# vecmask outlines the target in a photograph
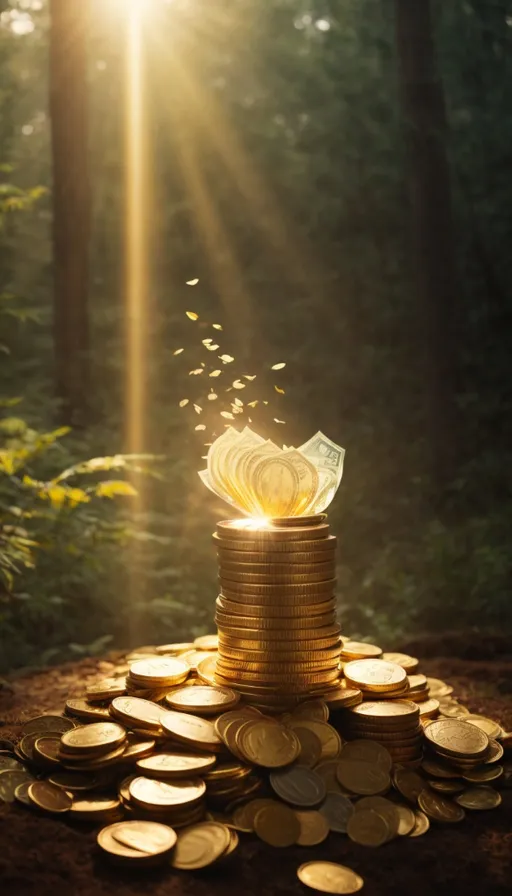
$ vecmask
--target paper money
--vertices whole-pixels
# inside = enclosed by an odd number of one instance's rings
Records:
[[[307,515],[324,511],[330,504],[341,482],[345,450],[319,432],[298,449],[290,448],[282,449],[270,440],[266,441],[247,427],[240,433],[231,426],[210,447],[207,458],[207,469],[199,472],[201,480],[211,491],[248,516],[270,518]]]

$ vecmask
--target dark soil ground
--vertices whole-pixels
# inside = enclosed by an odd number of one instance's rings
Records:
[[[366,896],[459,896],[512,896],[512,790],[502,790],[503,806],[491,812],[468,813],[464,822],[453,826],[433,825],[426,835],[417,839],[399,838],[377,850],[353,845],[346,836],[332,834],[324,844],[313,848],[272,849],[251,836],[242,834],[239,848],[225,864],[204,872],[187,873],[164,870],[143,873],[110,866],[100,854],[94,840],[97,830],[38,815],[16,804],[0,820],[0,896],[141,896],[276,896],[282,894],[306,896],[307,890],[297,881],[296,870],[301,863],[313,859],[326,859],[348,865],[364,877]],[[449,682],[455,687],[455,695],[472,710],[497,719],[507,730],[512,730],[512,656],[506,638],[481,639],[472,635],[430,639],[397,647],[426,657],[420,670]],[[87,682],[109,674],[114,667],[110,661],[85,660],[14,680],[0,691],[0,738],[18,738],[22,721],[47,710],[61,710],[67,696],[81,694]]]

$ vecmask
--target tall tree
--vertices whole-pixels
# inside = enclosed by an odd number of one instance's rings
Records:
[[[443,87],[436,65],[432,19],[431,0],[395,0],[396,22],[396,37],[399,66],[401,93],[409,156],[409,175],[411,214],[411,232],[414,248],[414,269],[426,343],[428,438],[432,453],[432,474],[440,495],[455,474],[459,445],[458,415],[455,400],[457,389],[457,367],[456,307],[458,282],[452,210],[450,174],[446,145],[447,125]]]
[[[88,159],[87,37],[89,2],[85,0],[50,0],[51,25],[50,42],[50,99],[53,171],[54,316],[54,334],[57,393],[62,402],[64,421],[78,424],[85,416],[89,383],[89,340],[88,299],[89,247],[91,209]]]

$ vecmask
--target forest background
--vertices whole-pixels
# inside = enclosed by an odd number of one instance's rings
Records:
[[[0,0],[0,670],[52,663],[119,645],[179,641],[212,629],[216,574],[211,531],[229,509],[206,492],[197,475],[208,442],[233,418],[282,443],[298,445],[319,428],[347,450],[344,479],[328,516],[339,539],[339,607],[344,632],[394,646],[411,633],[467,632],[469,645],[484,631],[511,631],[512,305],[512,1],[492,0],[147,0],[144,18],[147,280],[144,457],[127,460],[126,241],[126,5],[117,0]],[[55,192],[68,176],[77,187],[67,222]],[[58,322],[73,313],[77,343],[62,337]],[[229,362],[212,358],[202,340],[213,336]],[[143,505],[133,499],[133,481],[145,492]],[[75,251],[74,275],[65,267]]]

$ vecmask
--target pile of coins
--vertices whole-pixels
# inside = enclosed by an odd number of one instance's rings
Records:
[[[341,641],[334,594],[336,538],[331,535],[323,513],[314,517],[292,518],[259,525],[250,520],[225,521],[218,524],[214,539],[218,552],[220,593],[216,603],[216,620],[219,636],[219,647],[215,676],[219,683],[233,687],[254,705],[276,711],[287,709],[311,694],[322,694],[338,682]]]
[[[18,745],[0,750],[0,815],[14,800],[32,810],[98,826],[97,847],[113,861],[143,867],[166,863],[179,870],[198,870],[225,859],[237,848],[240,836],[254,835],[274,849],[295,845],[308,848],[320,845],[330,834],[344,836],[356,844],[376,848],[396,838],[424,836],[431,823],[460,823],[468,812],[498,807],[502,800],[500,789],[512,785],[512,739],[495,720],[473,714],[453,698],[450,684],[418,674],[416,659],[399,654],[383,654],[379,647],[347,641],[344,670],[322,699],[311,695],[283,713],[262,713],[259,694],[256,703],[217,682],[217,637],[207,636],[196,643],[139,648],[113,678],[89,685],[84,696],[67,700],[64,715],[48,714],[26,722]],[[303,884],[326,893],[352,893],[363,888],[363,878],[351,869],[331,862],[314,861],[302,863],[296,873]],[[130,694],[134,682],[159,686],[142,688],[145,698]],[[408,695],[390,696],[386,686],[397,687],[398,680]],[[175,675],[185,676],[177,686]]]

